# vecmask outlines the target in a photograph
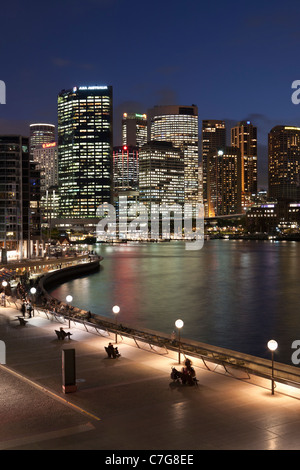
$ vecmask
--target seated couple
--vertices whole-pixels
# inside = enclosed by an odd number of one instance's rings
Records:
[[[120,354],[117,347],[114,347],[112,343],[109,343],[108,347],[105,347],[105,349],[107,353],[109,358],[114,357],[112,358],[120,357]]]

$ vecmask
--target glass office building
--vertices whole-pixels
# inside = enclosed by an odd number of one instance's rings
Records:
[[[81,86],[68,90],[63,90],[58,97],[58,150],[59,168],[60,202],[59,214],[61,218],[91,218],[96,217],[97,208],[104,203],[111,203],[113,141],[112,136],[112,86]]]

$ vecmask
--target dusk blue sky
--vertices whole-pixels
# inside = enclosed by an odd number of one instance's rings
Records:
[[[265,187],[267,162],[267,134],[274,125],[280,124],[300,126],[300,105],[294,105],[291,100],[293,80],[300,80],[299,52],[300,48],[299,1],[242,1],[154,0],[147,2],[132,0],[68,0],[47,2],[13,0],[1,3],[0,12],[1,21],[0,44],[1,61],[0,80],[5,80],[7,105],[0,105],[0,133],[21,133],[28,136],[30,123],[37,122],[57,123],[57,96],[60,91],[78,85],[112,85],[114,109],[114,145],[120,144],[120,128],[122,111],[144,113],[152,106],[161,104],[198,105],[200,128],[202,119],[225,119],[228,123],[228,129],[239,120],[250,119],[258,128],[259,151],[258,158],[259,184]]]

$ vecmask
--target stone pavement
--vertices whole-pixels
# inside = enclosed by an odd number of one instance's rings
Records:
[[[199,382],[199,387],[176,385],[170,379],[171,366],[179,367],[177,354],[156,348],[156,352],[151,351],[146,344],[140,349],[129,339],[119,337],[118,344],[121,355],[119,359],[109,359],[103,347],[116,337],[108,338],[71,324],[72,340],[59,341],[53,331],[61,326],[54,320],[49,320],[42,314],[29,319],[28,325],[21,327],[16,317],[20,312],[9,307],[0,307],[0,338],[6,344],[6,365],[0,365],[0,450],[99,450],[106,451],[171,450],[175,451],[202,450],[300,450],[300,391],[277,383],[274,396],[270,392],[270,381],[255,377],[247,378],[236,371],[234,377],[225,372],[221,366],[212,365],[213,370],[208,371],[199,359],[193,360]],[[77,392],[64,394],[62,390],[62,348],[74,348],[76,352]]]

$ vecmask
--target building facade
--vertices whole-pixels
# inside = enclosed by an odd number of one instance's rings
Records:
[[[289,126],[275,126],[270,132],[268,136],[268,193],[270,198],[289,200],[300,200],[300,128]]]
[[[96,217],[97,208],[102,204],[111,202],[112,173],[113,136],[112,127],[113,123],[112,90],[112,86],[82,86],[67,90],[63,90],[58,97],[58,153],[60,196],[60,218],[83,218]]]
[[[205,215],[208,216],[208,207],[207,184],[207,163],[208,155],[211,150],[223,148],[226,146],[226,129],[225,122],[221,120],[203,120],[202,123],[201,145],[202,147],[202,182],[203,200]]]
[[[147,114],[127,113],[123,113],[122,124],[122,142],[123,146],[140,147],[146,143],[147,143]]]
[[[241,121],[236,126],[231,129],[231,146],[239,148],[241,155],[241,162],[242,206],[246,209],[251,206],[252,201],[257,192],[257,128],[249,121]]]
[[[37,167],[41,173],[41,193],[43,194],[51,187],[57,187],[59,182],[58,177],[58,147],[56,142],[50,142],[41,144],[34,149],[33,156],[33,160],[37,163]]]
[[[136,147],[124,145],[122,146],[117,146],[113,148],[113,170],[114,192],[117,193],[127,191],[138,191],[139,171],[139,149]]]
[[[151,210],[151,204],[162,205],[162,204],[170,206],[176,204],[183,205],[184,201],[184,164],[181,150],[177,147],[173,146],[171,142],[164,142],[150,141],[141,148],[139,156],[139,194],[140,202],[145,204]]]
[[[54,142],[56,140],[55,131],[55,125],[51,124],[42,123],[30,124],[30,140],[29,142],[31,159],[33,160],[34,154],[34,150],[39,146],[43,144]]]
[[[31,161],[29,150],[29,139],[18,135],[11,135],[9,136],[0,136],[0,238],[0,244],[2,251],[2,262],[4,262],[10,257],[22,259],[26,257],[29,258],[33,255],[38,255],[41,238],[40,213],[40,175],[35,163]]]
[[[173,146],[181,149],[184,166],[184,203],[192,204],[194,207],[199,201],[199,191],[198,168],[199,164],[198,160],[199,154],[198,144],[199,139],[198,122],[198,109],[196,105],[188,106],[183,106],[172,105],[168,106],[156,106],[148,111],[148,141],[172,142]]]
[[[227,147],[217,150],[212,150],[208,153],[207,160],[207,187],[208,209],[208,216],[213,217],[222,215],[239,214],[241,213],[241,157],[239,149],[232,147]]]
[[[58,174],[58,147],[56,142],[50,142],[38,145],[34,150],[33,154],[33,158],[37,165],[37,168],[40,172],[41,211],[42,219],[42,226],[50,228],[50,223],[51,219],[58,217],[59,203],[59,196],[58,187],[59,183]]]

